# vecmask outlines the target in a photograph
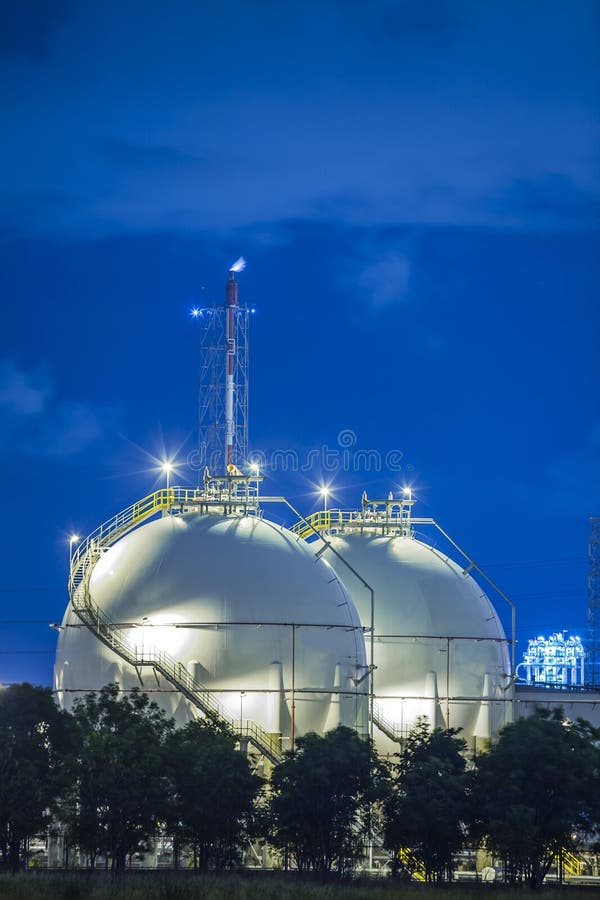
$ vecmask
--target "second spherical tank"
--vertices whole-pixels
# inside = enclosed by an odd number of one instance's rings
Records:
[[[354,603],[328,561],[315,558],[314,549],[287,530],[257,516],[210,514],[168,515],[137,528],[106,550],[93,569],[90,584],[91,599],[114,621],[120,624],[132,646],[160,648],[185,666],[195,679],[212,691],[232,719],[253,720],[269,731],[283,734],[283,747],[289,739],[292,716],[296,735],[313,729],[319,733],[343,723],[367,732],[366,684],[356,685],[366,666],[363,631]],[[84,691],[96,689],[115,680],[127,689],[140,684],[136,671],[97,639],[80,621],[69,605],[59,637],[55,669],[55,686],[65,707]],[[140,671],[146,688],[157,692],[152,696],[181,722],[193,714],[188,702],[161,678],[156,681],[148,669]]]
[[[369,626],[371,615],[371,594],[351,572],[341,557],[373,588],[374,608],[374,686],[376,709],[400,733],[406,733],[420,716],[427,716],[430,725],[460,728],[465,739],[472,745],[474,739],[487,740],[511,717],[508,643],[498,615],[486,594],[470,575],[445,554],[427,544],[408,536],[350,532],[326,536],[339,556],[326,549],[322,557],[329,560],[348,588],[365,626]],[[389,750],[394,749],[379,729],[374,732],[379,744]]]

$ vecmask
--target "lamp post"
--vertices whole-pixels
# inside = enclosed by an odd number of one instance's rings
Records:
[[[170,477],[171,473],[173,470],[173,463],[169,460],[165,460],[161,465],[161,470],[166,476],[166,509],[163,509],[162,515],[164,516],[169,515],[170,511],[169,501]]]
[[[170,485],[170,475],[173,470],[173,465],[171,461],[164,461],[161,467],[163,472],[166,476],[166,488],[168,492]]]
[[[327,511],[328,507],[328,497],[330,492],[328,486],[324,486],[320,488],[320,493],[323,498],[324,504],[324,511]]]

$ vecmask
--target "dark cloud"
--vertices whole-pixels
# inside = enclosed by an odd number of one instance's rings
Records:
[[[562,173],[549,173],[543,177],[537,178],[518,177],[513,179],[504,193],[493,198],[489,204],[489,210],[511,224],[543,229],[578,228],[597,228],[600,224],[600,197],[578,186],[573,179]]]
[[[13,359],[0,360],[0,455],[18,453],[24,456],[52,459],[73,457],[103,440],[107,433],[114,430],[118,416],[116,408],[107,405],[99,406],[55,398],[55,387],[45,364],[29,370],[21,366]]]
[[[74,0],[8,0],[3,4],[0,31],[0,55],[22,55],[38,61],[47,55],[56,31],[73,16],[75,9]]]

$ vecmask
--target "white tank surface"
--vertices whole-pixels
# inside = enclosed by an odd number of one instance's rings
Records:
[[[510,719],[510,666],[505,633],[494,607],[479,585],[458,565],[440,551],[410,536],[349,532],[327,536],[327,540],[374,590],[374,689],[376,714],[393,724],[395,733],[406,734],[419,716],[426,716],[432,725],[462,728],[462,735],[472,747],[474,739],[487,740]],[[348,588],[365,626],[369,626],[371,615],[370,593],[331,550],[325,549],[322,558],[329,560]],[[379,748],[391,752],[396,748],[377,726],[374,735]],[[313,546],[324,548],[320,540]],[[369,638],[367,634],[367,653],[369,657]]]
[[[257,516],[192,513],[166,516],[138,527],[106,550],[93,569],[90,584],[91,598],[111,620],[125,627],[129,644],[163,650],[186,667],[196,680],[211,690],[233,719],[256,722],[269,732],[283,734],[283,747],[289,746],[293,699],[296,735],[312,730],[321,733],[342,723],[367,732],[366,682],[356,685],[366,668],[365,643],[358,613],[344,585],[326,561],[315,558],[315,549],[283,528]],[[136,671],[97,639],[68,606],[60,633],[55,666],[55,687],[64,706],[69,707],[81,691],[97,689],[116,680],[126,689],[140,684]],[[159,689],[151,696],[181,723],[195,714],[188,702],[161,678],[156,681],[149,667],[141,670],[145,690]]]

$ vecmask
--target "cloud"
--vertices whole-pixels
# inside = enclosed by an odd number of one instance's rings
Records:
[[[487,204],[487,209],[501,221],[510,226],[548,229],[597,228],[600,223],[600,196],[578,186],[572,178],[562,172],[550,172],[538,178],[522,177],[514,178],[505,190],[494,195]]]
[[[0,414],[21,418],[41,413],[46,406],[52,393],[52,388],[47,370],[42,368],[28,372],[21,370],[14,360],[6,359],[0,363]]]
[[[411,295],[414,279],[414,263],[419,229],[403,229],[401,234],[390,236],[389,231],[373,231],[365,239],[364,230],[337,269],[339,273],[338,277],[344,289],[358,296],[374,309],[382,309],[394,304],[400,304],[408,301]]]
[[[0,30],[0,55],[23,55],[37,61],[47,56],[56,31],[73,16],[74,6],[72,0],[9,0],[3,4],[2,26]]]
[[[4,359],[0,364],[0,455],[17,454],[48,459],[71,458],[92,446],[101,442],[107,434],[116,428],[118,413],[115,407],[107,406],[94,407],[76,402],[56,399],[54,386],[46,367],[42,366],[28,371],[11,359]]]
[[[409,292],[411,269],[411,262],[406,253],[400,250],[389,250],[379,255],[363,268],[359,276],[357,283],[358,288],[367,294],[374,307],[384,307],[390,304],[404,301],[408,296]]]

